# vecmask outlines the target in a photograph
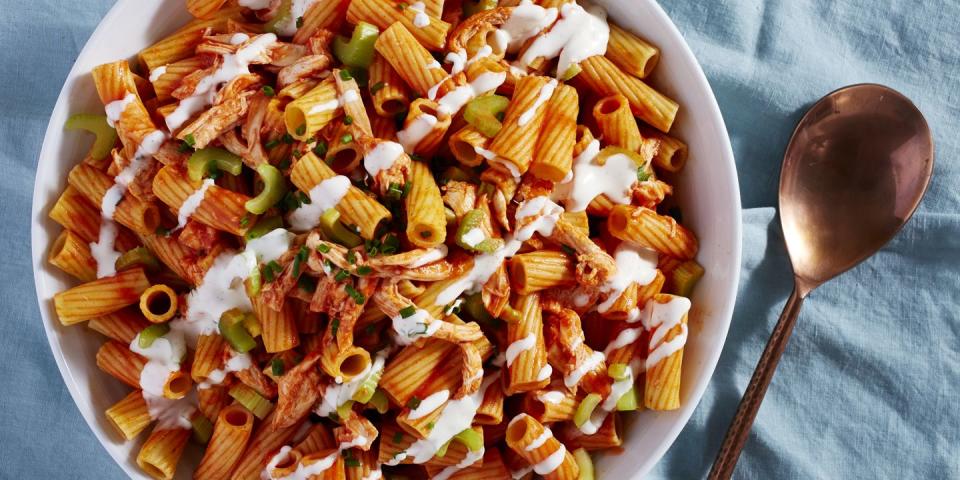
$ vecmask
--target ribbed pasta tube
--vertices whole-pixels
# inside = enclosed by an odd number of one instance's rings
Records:
[[[395,26],[399,26],[409,31],[418,43],[431,50],[441,50],[445,44],[450,25],[436,17],[409,7],[399,8],[392,2],[384,0],[352,0],[347,11],[347,20],[351,23],[356,24],[361,21],[373,24],[382,30],[388,30]],[[423,20],[427,22],[424,26]]]
[[[516,255],[509,260],[509,270],[512,285],[520,295],[524,295],[547,289],[576,283],[575,268],[575,261],[563,252],[547,250],[542,250]]]
[[[590,89],[601,95],[623,94],[628,100],[633,113],[649,125],[663,132],[668,132],[671,128],[679,107],[676,102],[653,89],[641,80],[623,72],[609,60],[602,56],[593,56],[581,62],[582,72],[577,78],[582,80]]]
[[[81,281],[86,283],[97,279],[97,263],[90,253],[89,243],[85,242],[72,232],[64,229],[54,242],[48,256],[48,262]]]
[[[445,212],[440,191],[428,166],[420,162],[413,161],[410,165],[410,171],[409,180],[410,188],[405,200],[405,204],[407,215],[407,238],[413,244],[421,248],[430,248],[443,243],[446,238],[446,223]]]
[[[375,110],[380,116],[391,117],[407,109],[410,102],[409,93],[402,77],[395,71],[393,66],[381,54],[375,54],[373,62],[368,70],[369,78],[368,82],[371,100]]]
[[[70,325],[111,313],[138,302],[140,294],[150,286],[142,268],[134,268],[122,271],[113,276],[100,279],[82,284],[62,292],[57,293],[54,297],[54,304],[58,316],[62,325]]]
[[[660,253],[686,260],[692,259],[696,255],[698,248],[697,240],[691,232],[670,217],[657,214],[655,211],[642,207],[636,207],[628,205],[618,205],[611,210],[608,219],[608,228],[611,234],[617,238],[656,250]]]
[[[173,478],[179,461],[190,435],[190,430],[181,428],[165,429],[158,426],[151,433],[141,448],[136,458],[137,465],[151,476],[158,479],[168,480]]]
[[[394,23],[382,31],[376,42],[376,51],[392,66],[394,71],[401,77],[412,90],[424,97],[432,87],[442,82],[446,76],[446,72],[432,56],[417,40],[407,27],[399,23]],[[352,1],[351,6],[363,3],[369,3],[377,0]]]
[[[543,122],[537,142],[534,157],[529,171],[539,178],[556,182],[562,181],[572,169],[573,149],[576,139],[576,122],[579,111],[579,97],[575,88],[565,85],[559,85],[547,105]]]
[[[226,478],[238,460],[245,449],[253,428],[253,414],[240,405],[233,405],[222,410],[217,418],[211,438],[201,462],[194,473],[194,478],[199,480],[208,479],[212,480]]]
[[[549,100],[557,81],[540,76],[532,75],[521,78],[517,84],[505,114],[502,128],[490,144],[490,150],[498,156],[497,161],[505,163],[504,167],[516,174],[526,173],[532,161],[538,135],[534,134],[540,132]]]
[[[105,414],[111,425],[122,435],[125,440],[132,440],[142,432],[152,421],[148,408],[142,394],[140,389],[133,391],[121,400],[106,410]]]
[[[631,151],[638,151],[643,141],[640,131],[631,111],[626,97],[619,93],[601,99],[596,104],[593,110],[593,116],[597,123],[605,142],[609,145],[619,146]]]
[[[642,79],[650,75],[658,64],[660,56],[660,50],[644,40],[613,23],[609,23],[610,31],[605,56],[625,72]]]
[[[579,469],[571,453],[551,434],[547,434],[546,439],[541,440],[547,431],[544,426],[527,414],[520,414],[511,421],[506,434],[506,443],[511,449],[522,457],[534,467],[534,471],[548,480],[573,480],[578,478]]]

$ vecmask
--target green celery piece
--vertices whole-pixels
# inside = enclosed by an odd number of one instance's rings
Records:
[[[369,402],[375,394],[378,385],[383,373],[383,369],[379,369],[375,371],[371,371],[358,388],[352,398],[352,400],[362,404]]]
[[[453,438],[463,444],[472,452],[476,452],[483,448],[483,437],[477,432],[471,428],[468,428],[456,434]]]
[[[481,293],[477,291],[477,293],[467,296],[463,304],[463,307],[467,314],[479,323],[483,324],[491,322],[493,318],[489,313],[483,303]]]
[[[277,33],[277,26],[289,19],[291,15],[291,9],[293,0],[282,0],[273,19],[264,24],[264,30],[267,32]]]
[[[339,222],[340,214],[336,209],[328,209],[322,215],[320,219],[320,227],[326,237],[330,240],[348,247],[353,248],[363,244],[362,238],[350,231]]]
[[[594,480],[595,477],[594,472],[594,468],[592,460],[588,452],[584,448],[580,448],[573,451],[573,456],[575,461],[579,468],[579,473],[578,480]]]
[[[455,238],[458,245],[468,251],[486,253],[492,253],[503,245],[503,240],[495,238],[486,238],[479,243],[472,246],[464,241],[464,236],[469,232],[475,228],[480,228],[483,224],[485,213],[479,209],[475,209],[466,213],[461,220],[457,230]]]
[[[215,166],[218,171],[222,171],[234,176],[239,175],[242,170],[242,159],[238,156],[222,148],[214,147],[209,147],[194,152],[190,157],[187,163],[188,176],[192,182],[199,182],[212,171]]]
[[[286,193],[286,184],[283,174],[275,167],[267,163],[263,163],[257,167],[257,172],[263,183],[263,190],[255,197],[249,200],[245,203],[245,207],[248,212],[255,214],[261,214],[281,200]]]
[[[118,136],[115,129],[107,123],[107,118],[105,115],[83,114],[75,114],[68,118],[64,126],[66,130],[85,130],[94,134],[96,139],[90,153],[91,158],[95,160],[100,160],[108,156],[118,140]]]
[[[273,403],[263,397],[252,388],[242,383],[237,383],[229,390],[228,394],[238,402],[238,403],[251,412],[259,419],[264,419],[274,407]]]
[[[383,414],[386,413],[389,407],[389,401],[385,394],[381,389],[377,389],[367,403],[367,405],[371,406],[376,409],[379,413]]]
[[[147,249],[143,247],[136,247],[123,253],[115,262],[115,270],[120,271],[139,266],[143,267],[150,272],[158,272],[161,268],[159,260]]]
[[[165,323],[151,325],[145,328],[140,332],[138,342],[140,348],[147,348],[151,347],[155,340],[167,334],[170,330],[169,324]]]
[[[256,347],[256,342],[244,326],[244,322],[246,315],[238,310],[234,309],[226,312],[222,315],[219,324],[219,330],[221,334],[230,345],[233,350],[240,353],[245,353]]]
[[[618,401],[615,408],[619,411],[636,411],[639,407],[639,400],[635,388],[631,387]]]
[[[596,393],[591,393],[586,396],[583,399],[576,409],[574,416],[574,422],[577,427],[581,426],[589,420],[593,412],[602,400],[602,397]]]
[[[271,217],[262,218],[257,222],[255,226],[248,230],[244,238],[248,241],[261,237],[274,230],[283,227],[283,219],[279,216],[269,216]]]
[[[617,381],[626,379],[628,375],[628,365],[621,363],[617,363],[615,364],[611,364],[608,368],[608,375],[612,378]]]
[[[505,97],[497,95],[489,95],[476,98],[468,102],[464,110],[463,117],[470,125],[477,129],[480,133],[489,138],[494,137],[502,127],[501,121],[497,120],[496,115],[505,111],[509,103],[509,99]]]
[[[208,443],[212,435],[213,429],[213,425],[205,415],[197,414],[191,418],[192,432],[192,437],[196,442],[204,445]]]
[[[355,27],[349,40],[342,36],[335,37],[333,44],[333,51],[335,56],[344,64],[350,67],[363,68],[368,68],[372,62],[374,57],[374,46],[379,34],[379,29],[374,25],[361,21]]]
[[[467,18],[477,13],[478,13],[496,8],[498,4],[498,0],[466,0],[462,6],[464,18]]]

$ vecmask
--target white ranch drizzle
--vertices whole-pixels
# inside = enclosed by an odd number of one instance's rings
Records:
[[[594,140],[588,146],[574,161],[573,170],[574,174],[572,182],[559,185],[555,192],[556,198],[563,198],[566,210],[575,212],[584,211],[593,199],[601,195],[606,195],[612,202],[620,204],[629,204],[631,199],[631,187],[637,180],[637,170],[639,166],[629,156],[622,154],[615,154],[608,157],[604,165],[595,164],[594,160],[600,151],[600,144],[598,140]]]
[[[557,449],[553,453],[537,464],[533,465],[533,471],[540,475],[548,475],[557,469],[563,463],[566,453],[566,449],[562,443],[560,443]]]
[[[472,465],[481,459],[482,459],[485,453],[485,448],[481,446],[481,448],[477,451],[471,451],[469,450],[462,460],[455,465],[446,467],[438,473],[432,477],[432,480],[447,480],[454,474],[459,471]]]
[[[557,391],[550,391],[546,392],[542,392],[537,395],[538,399],[545,403],[558,404],[562,401],[565,396],[563,392]]]
[[[165,117],[165,122],[170,132],[174,132],[195,114],[213,103],[220,85],[227,83],[240,75],[250,73],[249,67],[252,62],[263,55],[268,47],[277,40],[277,35],[268,33],[260,36],[248,45],[240,49],[235,54],[224,54],[222,65],[213,73],[205,77],[198,82],[191,96],[181,100],[176,109]]]
[[[525,337],[511,343],[506,350],[506,365],[509,367],[521,353],[534,348],[536,344],[536,338],[532,332]]]
[[[419,257],[407,264],[407,268],[416,268],[444,259],[448,253],[448,249],[446,245],[442,244],[432,248]]]
[[[207,389],[220,384],[224,381],[228,373],[242,371],[252,366],[252,360],[249,354],[243,353],[238,353],[231,350],[231,357],[224,365],[223,369],[215,369],[208,374],[206,379],[197,385],[197,390]]]
[[[536,233],[546,236],[551,234],[556,223],[559,219],[564,210],[546,197],[536,197],[525,202],[517,209],[516,216],[517,221],[529,217],[536,217],[533,221],[518,229],[512,236],[508,236],[503,247],[491,253],[486,253],[475,256],[473,266],[469,272],[440,292],[435,301],[435,305],[448,305],[465,292],[470,293],[476,293],[496,271],[505,259],[511,257],[517,253],[524,242],[528,240]]]
[[[325,389],[318,406],[316,407],[315,412],[322,417],[328,417],[341,406],[352,399],[359,389],[371,376],[380,374],[384,368],[389,350],[381,350],[376,356],[373,362],[365,368],[362,372],[346,383],[331,383]]]
[[[153,83],[157,82],[161,76],[167,72],[167,65],[164,65],[151,70],[149,78],[150,82]]]
[[[334,452],[327,456],[309,465],[304,465],[301,460],[295,471],[282,477],[275,478],[270,474],[280,462],[286,459],[292,449],[290,446],[283,446],[279,452],[273,457],[261,473],[261,480],[307,480],[329,469],[335,462],[339,452]]]
[[[117,232],[117,228],[113,220],[117,206],[122,199],[128,187],[136,177],[139,172],[148,164],[149,160],[158,150],[167,137],[163,132],[156,130],[144,137],[129,165],[119,172],[114,179],[114,184],[105,193],[101,202],[101,222],[97,242],[89,243],[91,254],[97,264],[97,277],[102,278],[116,274],[115,264],[120,255],[114,248]]]
[[[177,400],[169,399],[163,396],[165,384],[171,373],[179,371],[181,362],[187,352],[187,348],[183,332],[172,328],[168,333],[155,339],[149,347],[144,348],[139,345],[140,337],[139,333],[129,344],[130,350],[145,357],[147,361],[140,373],[139,382],[142,395],[147,407],[150,418],[158,421],[157,429],[172,428],[191,428],[190,416],[195,409],[189,397]]]
[[[687,326],[681,323],[684,315],[689,311],[691,304],[688,298],[675,296],[668,303],[661,303],[651,300],[645,306],[645,313],[642,317],[644,328],[652,332],[649,344],[650,349],[644,367],[648,370],[667,357],[683,348],[687,338]],[[681,333],[669,341],[661,342],[670,330],[678,324],[681,326]]]
[[[392,326],[396,334],[395,339],[399,345],[407,345],[411,344],[420,338],[432,337],[441,326],[441,321],[436,320],[428,321],[431,317],[427,311],[418,308],[416,312],[408,317],[403,317],[402,313],[392,318]]]
[[[656,278],[657,270],[658,255],[656,251],[631,244],[623,241],[614,252],[614,259],[616,263],[616,271],[599,290],[608,294],[607,298],[596,307],[600,313],[605,313],[614,305],[616,301],[632,283],[636,283],[640,286],[646,286]]]
[[[396,142],[388,141],[381,141],[370,151],[365,154],[363,166],[369,175],[375,177],[380,171],[389,170],[404,152],[404,147]]]
[[[495,37],[498,42],[498,46],[501,51],[516,52],[525,42],[553,24],[557,18],[559,11],[555,8],[544,8],[534,4],[529,0],[523,0],[514,10],[502,27],[496,31]]]
[[[477,391],[462,398],[448,401],[444,406],[430,431],[425,438],[419,439],[385,464],[390,465],[396,465],[405,459],[412,457],[414,463],[421,464],[426,462],[435,456],[438,450],[460,432],[470,427],[487,389],[493,382],[499,379],[501,373],[497,372],[484,380]]]
[[[272,0],[239,0],[238,2],[240,6],[246,7],[252,9],[257,10],[269,8]]]
[[[613,351],[630,345],[636,341],[640,336],[643,331],[639,328],[627,328],[619,332],[616,338],[608,344],[604,351],[604,355],[608,355]]]
[[[433,129],[438,122],[437,116],[423,112],[418,116],[405,128],[397,133],[397,137],[404,149],[408,153],[413,153],[419,144]]]
[[[450,390],[444,389],[433,393],[420,401],[420,404],[415,408],[410,410],[408,417],[409,420],[416,420],[424,417],[436,410],[449,400],[450,396]]]
[[[518,62],[520,67],[527,67],[540,57],[551,59],[559,56],[556,76],[561,77],[575,64],[592,56],[605,54],[609,36],[609,27],[606,21],[606,11],[600,6],[588,6],[588,11],[576,3],[572,2],[560,6],[560,18],[549,31],[537,38],[524,52]]]
[[[372,470],[369,474],[362,478],[362,480],[380,480],[382,477],[382,472],[379,468],[379,465],[376,470]]]
[[[276,30],[279,35],[286,36],[291,36],[295,35],[298,29],[297,24],[298,19],[304,16],[305,12],[318,0],[292,0],[290,7],[290,14],[276,25]]]
[[[525,447],[525,451],[531,451],[535,450],[543,445],[546,441],[550,439],[553,435],[552,431],[547,427],[545,425],[542,434]]]
[[[493,72],[487,72],[478,76],[471,82],[465,85],[460,86],[448,93],[438,101],[439,106],[438,110],[452,116],[459,112],[461,108],[474,98],[485,93],[496,89],[506,81],[506,72],[501,72],[497,73]]]
[[[460,240],[466,245],[471,247],[475,247],[486,239],[486,235],[482,228],[474,227],[463,235]]]
[[[522,113],[518,121],[517,125],[522,127],[528,124],[534,117],[537,111],[553,94],[558,83],[556,79],[551,79],[548,83],[543,86],[539,92],[537,97],[533,105],[529,109]]]
[[[351,184],[350,179],[340,174],[322,181],[312,188],[308,194],[311,203],[302,205],[288,215],[288,220],[293,231],[302,232],[309,231],[317,226],[323,213],[327,210],[336,207],[347,193]]]
[[[425,4],[421,1],[417,1],[407,7],[412,11],[416,12],[416,15],[414,16],[413,23],[417,28],[422,28],[426,27],[430,25],[430,20],[429,16],[425,12]]]
[[[251,38],[246,33],[239,32],[232,35],[229,42],[233,45],[239,45],[249,40]]]
[[[594,352],[591,356],[586,359],[564,377],[564,382],[567,387],[571,387],[578,385],[584,376],[589,372],[596,368],[600,363],[604,361],[605,357],[602,352]]]
[[[261,237],[248,242],[244,251],[239,253],[223,253],[216,258],[200,284],[188,294],[186,318],[177,319],[170,323],[173,328],[183,328],[192,344],[199,335],[217,332],[219,319],[224,312],[236,308],[246,311],[251,311],[252,307],[243,283],[257,266],[259,262],[268,262],[278,258],[289,249],[294,235],[283,229],[276,229]]]
[[[207,178],[202,183],[201,187],[188,196],[178,210],[178,224],[176,228],[178,230],[184,227],[189,219],[201,204],[205,196],[206,192],[214,183],[213,179]]]
[[[540,371],[537,378],[538,382],[543,381],[547,379],[552,375],[553,371],[552,366],[547,363]]]
[[[132,93],[127,93],[123,99],[110,102],[104,107],[108,125],[111,127],[115,127],[115,123],[121,118],[122,114],[130,103],[136,100],[137,96]]]

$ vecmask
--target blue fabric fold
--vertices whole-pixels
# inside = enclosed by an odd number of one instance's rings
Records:
[[[960,146],[960,3],[905,0],[792,1],[730,0],[715,2],[675,0],[662,2],[700,60],[721,105],[737,159],[744,210],[743,276],[733,323],[717,371],[692,419],[648,478],[702,478],[707,472],[738,402],[793,283],[774,207],[782,152],[797,120],[817,98],[848,83],[873,82],[888,84],[911,97],[928,117],[936,138],[937,158],[934,180],[918,214],[896,239],[876,256],[813,293],[807,302],[739,463],[736,478],[960,478],[960,254],[960,166],[957,162]],[[0,290],[0,354],[6,361],[4,394],[0,397],[0,478],[123,478],[123,474],[98,443],[70,399],[47,345],[35,300],[30,263],[29,216],[34,171],[47,118],[75,56],[111,4],[109,0],[0,2],[5,18],[0,34],[0,112],[0,226],[1,276],[7,283]]]

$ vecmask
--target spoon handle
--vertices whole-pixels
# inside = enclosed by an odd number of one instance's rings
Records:
[[[711,480],[725,480],[730,479],[748,436],[756,415],[790,337],[799,314],[804,297],[796,285],[766,346],[725,437],[708,477]]]

